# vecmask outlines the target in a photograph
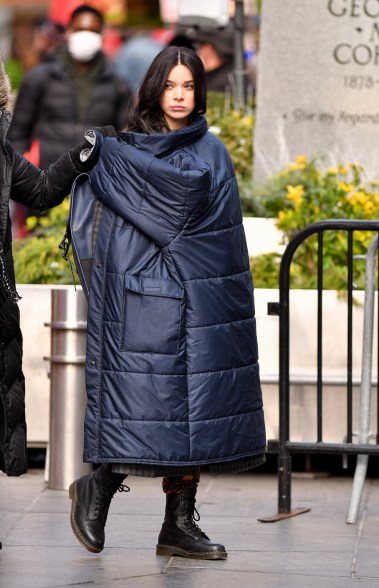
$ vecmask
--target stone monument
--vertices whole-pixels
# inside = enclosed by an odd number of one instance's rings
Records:
[[[263,7],[257,90],[257,115],[254,144],[255,152],[254,177],[256,181],[262,180],[279,170],[298,155],[324,156],[328,165],[355,162],[363,164],[369,178],[379,179],[379,0],[264,0]]]

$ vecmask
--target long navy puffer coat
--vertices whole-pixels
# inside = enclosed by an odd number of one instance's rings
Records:
[[[117,138],[98,139],[102,144],[99,161],[90,174],[90,180],[74,187],[73,202],[85,193],[87,210],[92,210],[96,239],[84,237],[84,218],[76,219],[79,224],[78,238],[88,249],[88,256],[73,239],[78,257],[94,257],[89,289],[88,328],[86,372],[88,401],[86,414],[84,460],[92,463],[113,462],[180,466],[226,462],[262,453],[265,447],[265,432],[259,372],[252,283],[236,178],[229,154],[221,142],[207,130],[206,118],[201,117],[184,129],[164,134],[121,133]],[[82,272],[88,276],[83,263]]]

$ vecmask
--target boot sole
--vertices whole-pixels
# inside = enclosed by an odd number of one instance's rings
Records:
[[[186,551],[180,548],[163,545],[158,544],[156,548],[156,555],[161,556],[181,556],[187,558],[193,559],[210,560],[226,560],[228,555],[226,551],[202,552],[192,552]]]
[[[76,484],[74,481],[69,488],[69,497],[72,501],[70,520],[71,527],[74,534],[77,539],[82,546],[87,550],[93,553],[97,553],[101,552],[103,548],[97,548],[90,544],[85,538],[82,534],[79,528],[75,519],[75,513],[78,500],[77,497]]]

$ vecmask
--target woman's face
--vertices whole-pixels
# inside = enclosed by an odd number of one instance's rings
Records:
[[[165,88],[160,98],[159,103],[164,115],[165,120],[170,130],[174,130],[182,128],[188,125],[189,118],[195,107],[195,97],[193,76],[190,70],[187,66],[179,64],[173,67],[169,73],[166,81]]]

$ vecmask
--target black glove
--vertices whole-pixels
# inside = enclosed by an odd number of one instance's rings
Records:
[[[93,127],[88,130],[94,130],[99,132],[105,137],[117,137],[117,133],[115,129],[112,125],[107,125],[109,126],[97,127]]]
[[[85,138],[84,141],[75,146],[70,152],[73,161],[76,167],[82,171],[86,171],[91,169],[96,163],[98,158],[91,155],[86,161],[81,161],[80,155],[83,150],[88,150],[92,149],[93,145]],[[114,127],[110,125],[106,126],[100,127],[93,127],[88,130],[92,130],[100,132],[104,137],[108,137],[113,138],[117,137],[117,133]]]

